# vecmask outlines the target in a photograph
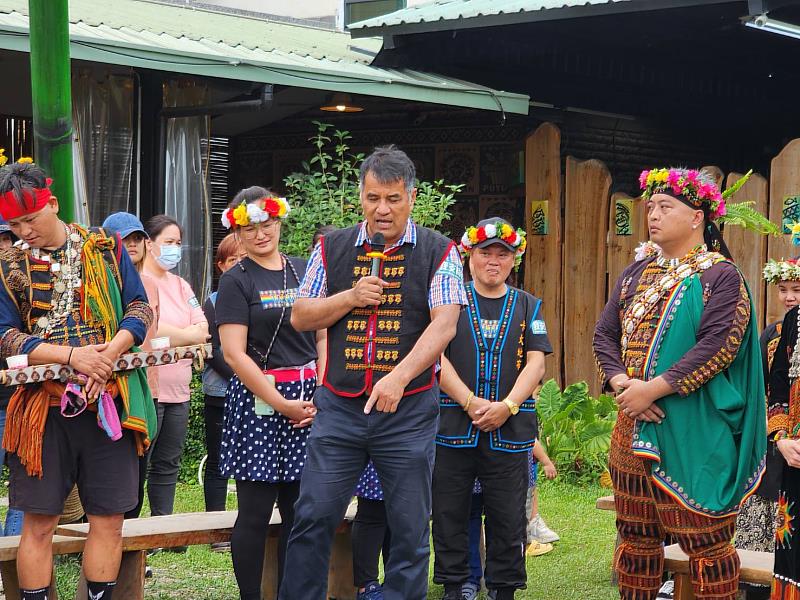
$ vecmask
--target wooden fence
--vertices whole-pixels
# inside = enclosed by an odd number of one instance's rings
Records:
[[[582,380],[589,382],[593,394],[600,391],[591,345],[594,326],[613,286],[624,268],[633,260],[635,248],[647,238],[646,216],[642,201],[620,193],[609,194],[613,179],[604,163],[596,160],[581,161],[569,156],[562,163],[560,130],[554,124],[544,123],[527,137],[525,147],[526,221],[528,244],[525,260],[525,288],[543,299],[544,316],[554,351],[547,364],[546,378],[554,377],[563,385]],[[770,179],[756,173],[730,201],[753,201],[755,209],[769,216],[775,223],[800,221],[800,138],[790,142],[772,161]],[[768,290],[760,275],[766,258],[787,258],[799,252],[791,246],[789,234],[767,238],[731,225],[723,236],[748,283],[756,306],[756,317],[759,328],[783,317],[783,311],[773,290]],[[726,186],[732,185],[742,174],[726,173],[717,167],[706,165],[705,169]]]

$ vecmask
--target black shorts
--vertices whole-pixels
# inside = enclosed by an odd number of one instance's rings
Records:
[[[62,417],[59,407],[50,407],[45,426],[42,455],[43,477],[29,476],[15,453],[7,454],[10,473],[9,506],[22,511],[48,515],[62,515],[65,499],[76,482],[84,510],[89,515],[112,515],[126,513],[138,504],[138,459],[133,431],[123,429],[123,437],[113,442],[97,424],[97,413],[87,410],[75,417]]]

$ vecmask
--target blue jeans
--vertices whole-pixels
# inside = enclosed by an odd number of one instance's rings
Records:
[[[24,512],[10,508],[7,513],[5,527],[0,523],[0,535],[8,536],[21,534]],[[0,440],[2,440],[6,418],[6,409],[0,409]],[[0,470],[5,462],[5,450],[0,443]]]
[[[339,397],[324,387],[318,389],[314,399],[318,410],[308,440],[307,455],[300,486],[300,496],[295,506],[295,519],[288,546],[286,560],[288,577],[283,580],[279,600],[318,599],[326,598],[328,565],[334,532],[341,522],[360,475],[371,457],[383,487],[388,528],[391,532],[390,552],[383,587],[384,600],[425,600],[427,596],[429,557],[429,522],[431,510],[431,485],[435,452],[434,441],[438,426],[438,388],[405,397],[400,402],[396,413],[383,413],[373,410],[368,416],[363,413],[366,397],[352,398]]]

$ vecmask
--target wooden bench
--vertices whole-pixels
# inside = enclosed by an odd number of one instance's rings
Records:
[[[741,582],[767,585],[771,585],[774,565],[774,557],[772,553],[759,552],[744,550],[737,550],[741,563],[740,578]],[[674,600],[694,600],[695,596],[692,589],[690,575],[689,558],[676,544],[665,547],[665,569],[673,573],[675,582]]]
[[[144,573],[147,549],[169,548],[229,541],[237,514],[236,510],[215,512],[185,513],[163,516],[125,520],[123,527],[123,554],[115,594],[127,600],[144,600]],[[351,526],[355,513],[355,505],[350,505],[344,520],[335,534],[329,571],[328,597],[338,600],[351,600],[355,598],[351,543]],[[281,523],[279,512],[275,510],[270,521],[264,563],[262,582],[262,596],[275,597],[277,582],[277,546]],[[56,538],[79,543],[74,549],[65,546],[65,550],[57,553],[64,554],[82,551],[89,528],[88,523],[58,526]],[[81,577],[76,594],[78,600],[86,597],[85,579]],[[16,580],[16,553],[14,552],[12,565],[8,565]],[[3,569],[3,580],[5,585],[6,577]],[[5,539],[15,538],[0,538],[0,544]],[[3,555],[0,549],[0,561]]]
[[[615,511],[614,496],[610,495],[608,496],[601,497],[596,500],[596,509],[600,510]]]
[[[17,558],[20,536],[0,537],[0,575],[2,579],[5,600],[19,600],[19,583],[17,573]],[[67,536],[55,535],[53,539],[53,555],[62,555],[78,553],[83,551],[85,539]],[[57,600],[56,582],[54,570],[51,586],[48,597],[52,599]]]

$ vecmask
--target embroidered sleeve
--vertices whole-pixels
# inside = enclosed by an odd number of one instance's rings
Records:
[[[607,390],[610,379],[621,373],[625,373],[625,367],[622,361],[621,344],[620,301],[621,303],[623,282],[627,278],[624,273],[616,283],[607,303],[602,312],[596,325],[593,340],[593,350],[596,364],[603,388]]]
[[[16,328],[7,328],[0,338],[0,357],[4,359],[16,355],[28,353],[45,341],[43,339],[23,332]]]
[[[149,304],[145,301],[139,300],[134,300],[128,304],[125,310],[123,318],[126,319],[135,319],[140,321],[144,326],[145,331],[149,329],[153,321],[153,311]]]
[[[704,298],[707,298],[700,322],[695,346],[679,361],[662,375],[676,393],[684,397],[696,390],[718,374],[728,368],[736,357],[750,319],[750,299],[741,275],[733,266],[727,263],[721,263],[716,280],[709,280],[710,285],[704,285]]]
[[[790,358],[797,340],[797,322],[798,308],[793,308],[785,316],[779,340],[769,373],[768,422],[767,432],[770,436],[779,431],[790,431],[789,409],[790,397],[790,380],[789,376]]]
[[[463,269],[461,259],[457,249],[454,244],[450,249],[447,256],[435,273],[431,281],[428,302],[430,309],[447,304],[467,305],[467,301],[463,283]]]

